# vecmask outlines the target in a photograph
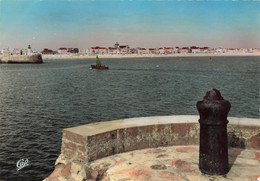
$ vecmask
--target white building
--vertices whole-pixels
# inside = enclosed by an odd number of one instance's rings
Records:
[[[11,52],[12,55],[20,55],[21,53],[21,49],[19,48],[13,48]]]
[[[215,53],[220,54],[224,53],[224,50],[221,48],[217,48],[216,50],[215,48]]]
[[[180,53],[179,52],[179,47],[174,47],[173,49],[173,53],[176,54]]]
[[[159,48],[159,54],[164,54],[165,52],[164,48],[160,47],[162,48]]]
[[[4,48],[1,50],[1,54],[4,55],[10,55],[11,53],[10,49],[8,48]]]
[[[209,47],[201,47],[200,49],[200,53],[209,53]]]
[[[58,51],[59,54],[67,54],[68,52],[67,48],[59,48]]]
[[[119,53],[118,48],[110,47],[108,49],[108,53],[111,54],[118,54]]]
[[[192,53],[196,54],[194,53],[200,53],[200,48],[195,46],[194,46],[190,47],[191,54]]]
[[[137,54],[147,54],[148,53],[146,49],[147,48],[137,48]]]

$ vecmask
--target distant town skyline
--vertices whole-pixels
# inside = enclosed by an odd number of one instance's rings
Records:
[[[178,46],[183,47],[187,46],[235,48],[260,48],[260,1],[134,1],[108,1],[72,0],[0,0],[0,48],[25,48],[29,45],[38,50],[48,48],[56,50],[61,47],[68,47],[87,48],[95,46],[101,46],[106,47],[113,46],[117,41],[121,45],[128,45],[132,47],[144,47],[148,48],[159,47],[173,47]]]

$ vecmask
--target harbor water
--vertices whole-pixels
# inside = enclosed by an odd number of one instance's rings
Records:
[[[0,64],[0,180],[32,181],[43,180],[53,171],[55,161],[59,156],[61,148],[62,129],[92,122],[104,121],[134,117],[173,115],[197,115],[196,102],[203,99],[205,92],[214,88],[220,90],[223,97],[231,103],[231,109],[228,116],[239,117],[259,118],[260,92],[260,57],[227,57],[189,57],[141,58],[107,59],[100,57],[101,62],[109,66],[109,70],[90,70],[91,64],[95,63],[96,59],[74,59],[44,60],[44,64]],[[28,159],[28,165],[20,170],[17,169],[17,162],[22,159]]]

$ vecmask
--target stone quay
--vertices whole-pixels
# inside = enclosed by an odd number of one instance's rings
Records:
[[[65,129],[63,131],[61,154],[56,161],[54,171],[45,181],[65,180],[76,181],[86,180],[91,181],[97,180],[108,181],[149,180],[159,181],[162,180],[203,180],[207,181],[212,180],[227,180],[256,181],[260,176],[260,119],[228,117],[229,123],[227,126],[229,153],[228,152],[230,170],[225,176],[215,175],[207,175],[200,172],[199,167],[199,142],[200,128],[198,115],[176,115],[174,116],[141,117],[93,123]]]

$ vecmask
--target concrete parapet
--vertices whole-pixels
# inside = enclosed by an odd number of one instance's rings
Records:
[[[191,115],[180,115],[176,116],[168,116],[148,117],[124,119],[104,122],[100,122],[92,123],[76,127],[64,129],[63,132],[61,153],[55,164],[55,171],[46,179],[47,181],[56,178],[62,178],[66,180],[80,180],[87,179],[89,170],[88,169],[88,165],[93,161],[112,155],[147,148],[155,148],[163,146],[188,145],[199,145],[199,116]],[[239,148],[260,150],[260,119],[240,118],[230,117],[227,129],[229,146]]]

